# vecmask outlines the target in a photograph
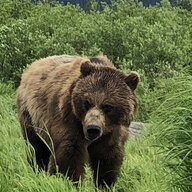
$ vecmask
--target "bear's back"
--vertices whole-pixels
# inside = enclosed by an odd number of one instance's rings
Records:
[[[63,78],[71,79],[77,78],[80,74],[80,65],[81,61],[85,59],[89,59],[92,64],[108,67],[110,67],[114,68],[114,66],[110,60],[106,57],[104,56],[90,57],[90,58],[75,56],[63,55],[59,55],[61,56],[52,56],[38,60],[32,63],[24,73],[22,76],[22,79],[21,83],[24,83],[31,84],[32,82],[37,84],[44,81],[48,79],[50,80],[54,78],[58,79],[63,80]]]

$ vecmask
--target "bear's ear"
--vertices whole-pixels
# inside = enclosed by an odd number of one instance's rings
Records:
[[[81,63],[80,71],[83,77],[85,77],[89,75],[94,71],[94,67],[91,63],[90,60],[83,60]]]
[[[125,79],[126,84],[130,87],[133,92],[135,89],[136,89],[139,82],[139,74],[136,72],[131,72]]]

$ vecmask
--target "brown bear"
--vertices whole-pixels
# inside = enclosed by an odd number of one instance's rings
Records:
[[[60,55],[62,56],[53,56],[36,61],[29,66],[22,76],[21,82],[17,92],[17,103],[19,119],[21,125],[24,138],[31,143],[35,152],[38,167],[52,174],[59,172],[67,176],[73,181],[78,181],[83,178],[85,162],[88,162],[93,172],[95,185],[99,187],[110,186],[115,183],[124,155],[124,145],[128,135],[128,128],[134,116],[136,109],[136,98],[134,92],[137,86],[139,79],[137,73],[132,72],[128,75],[126,75],[116,69],[111,61],[106,56],[99,56],[90,58],[86,57]]]

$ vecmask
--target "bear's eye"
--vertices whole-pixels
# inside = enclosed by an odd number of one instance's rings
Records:
[[[87,111],[92,107],[91,103],[87,100],[85,100],[83,105],[84,105],[85,110]]]
[[[106,104],[107,105],[102,105],[101,107],[104,112],[105,113],[109,113],[113,111],[114,109],[114,107],[110,105]]]

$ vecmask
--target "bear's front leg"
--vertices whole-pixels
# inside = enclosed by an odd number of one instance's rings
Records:
[[[58,172],[59,172],[66,176],[70,179],[75,182],[81,180],[79,179],[83,179],[85,170],[84,171],[84,166],[88,156],[87,153],[87,149],[84,143],[81,143],[77,141],[75,140],[77,139],[71,140],[67,141],[66,140],[57,147],[55,151],[55,155],[50,157],[49,167],[48,168],[48,172],[51,174],[55,174],[57,171],[56,167],[58,168]]]
[[[99,147],[91,146],[88,148],[90,157],[90,165],[93,170],[94,181],[96,186],[96,187],[100,187],[111,186],[116,182],[123,159],[124,153],[119,147],[114,145],[110,147],[102,146],[99,151]]]

